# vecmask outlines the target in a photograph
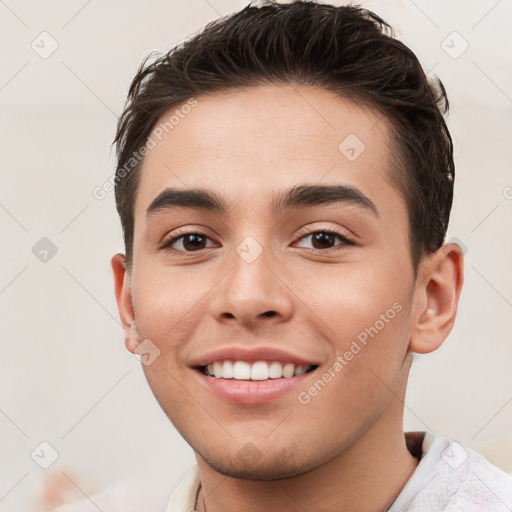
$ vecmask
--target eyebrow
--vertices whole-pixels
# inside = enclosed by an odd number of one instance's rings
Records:
[[[305,184],[292,187],[277,194],[272,200],[272,213],[276,214],[286,210],[299,209],[320,205],[335,204],[346,204],[355,205],[379,218],[379,213],[374,203],[357,188],[346,185],[311,185]],[[147,217],[162,211],[178,207],[184,207],[200,209],[226,215],[230,210],[232,202],[214,191],[205,189],[188,189],[166,188],[155,198],[147,209]]]

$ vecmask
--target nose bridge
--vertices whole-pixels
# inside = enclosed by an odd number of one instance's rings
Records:
[[[277,276],[279,275],[279,261],[273,256],[271,245],[268,240],[265,247],[252,236],[247,236],[233,251],[227,263],[229,270],[217,288],[212,305],[212,313],[217,319],[234,318],[245,324],[251,324],[259,318],[276,317],[287,318],[291,313],[291,299],[289,292]]]

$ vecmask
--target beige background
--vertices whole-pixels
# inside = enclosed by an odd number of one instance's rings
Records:
[[[192,452],[169,423],[152,396],[137,359],[125,350],[114,298],[109,257],[122,249],[121,232],[112,192],[101,202],[91,192],[111,176],[115,164],[109,148],[131,78],[142,58],[152,50],[167,50],[209,21],[247,5],[247,0],[133,1],[72,0],[65,2],[0,0],[0,141],[0,218],[2,234],[0,276],[1,339],[0,472],[0,511],[24,510],[49,472],[65,472],[87,494],[96,489],[94,481],[110,483],[136,478],[142,481],[157,481],[160,488],[170,490],[193,462]],[[447,87],[452,107],[448,122],[455,142],[457,172],[455,201],[448,239],[455,236],[467,247],[466,276],[458,320],[451,336],[437,353],[419,357],[414,363],[406,402],[405,429],[431,430],[470,445],[512,431],[512,284],[511,189],[512,76],[510,63],[512,4],[506,1],[363,1],[396,27],[398,35],[415,51],[426,69],[439,75]],[[30,455],[45,440],[60,454],[49,470],[41,469]],[[31,249],[43,237],[49,238],[59,251],[44,264]],[[54,39],[59,46],[51,56],[40,54],[51,50]],[[469,48],[457,58],[453,58],[468,41]]]

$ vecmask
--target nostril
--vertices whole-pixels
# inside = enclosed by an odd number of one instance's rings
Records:
[[[276,315],[276,312],[274,311],[268,311],[264,313],[264,316],[272,317]]]

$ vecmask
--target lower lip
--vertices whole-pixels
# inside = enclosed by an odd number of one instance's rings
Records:
[[[261,381],[245,380],[225,379],[206,376],[199,370],[193,370],[200,383],[213,393],[221,398],[237,404],[249,404],[249,405],[266,403],[274,401],[293,391],[315,372],[315,370],[301,375],[288,378],[270,379]]]

